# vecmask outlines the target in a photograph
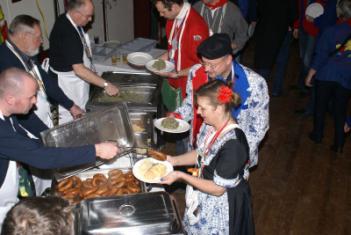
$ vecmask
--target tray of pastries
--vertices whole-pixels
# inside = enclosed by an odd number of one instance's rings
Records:
[[[82,200],[94,198],[119,196],[123,195],[140,193],[147,191],[145,184],[141,182],[133,176],[132,170],[129,168],[122,168],[118,169],[96,169],[84,172],[77,175],[66,178],[58,182],[54,187],[56,193],[60,196],[67,200],[77,203]]]

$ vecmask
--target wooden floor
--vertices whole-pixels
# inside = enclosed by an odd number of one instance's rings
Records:
[[[325,137],[322,144],[315,144],[310,141],[307,136],[311,129],[313,121],[311,117],[303,117],[293,111],[303,107],[308,97],[302,97],[300,93],[292,87],[296,84],[299,67],[297,44],[293,43],[288,72],[285,82],[283,97],[272,97],[270,103],[270,129],[261,147],[259,154],[259,166],[252,171],[249,180],[252,192],[254,216],[256,230],[256,234],[289,234],[293,235],[332,234],[351,234],[351,140],[350,135],[346,141],[343,154],[335,154],[329,150],[332,140],[333,133],[331,117],[327,118]],[[177,199],[181,212],[184,207],[184,190],[178,189],[173,194]],[[252,44],[244,55],[243,64],[252,67]],[[268,80],[269,86],[272,81]]]

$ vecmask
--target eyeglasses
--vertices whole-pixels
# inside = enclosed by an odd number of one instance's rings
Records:
[[[223,63],[223,61],[220,61],[216,63],[209,63],[201,62],[202,66],[206,68],[207,67],[213,70],[217,68],[219,65]]]

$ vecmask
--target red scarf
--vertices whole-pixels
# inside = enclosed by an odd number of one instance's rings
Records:
[[[205,3],[203,0],[203,2],[206,6],[212,10],[216,9],[217,8],[221,7],[227,3],[229,1],[227,0],[219,0],[218,2],[213,4],[209,3]]]

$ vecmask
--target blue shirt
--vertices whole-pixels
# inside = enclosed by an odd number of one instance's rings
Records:
[[[8,165],[10,160],[20,162],[41,169],[50,169],[67,167],[90,163],[92,163],[96,160],[95,153],[95,149],[93,145],[88,145],[80,147],[61,148],[47,147],[43,146],[40,140],[30,139],[22,128],[19,127],[17,118],[15,116],[11,116],[13,123],[13,127],[9,119],[6,116],[4,121],[0,116],[0,188],[7,173]]]
[[[351,90],[351,48],[350,46],[351,40],[349,40],[345,48],[339,51],[335,54],[331,56],[330,55],[337,47],[341,45],[344,40],[351,34],[351,26],[346,22],[327,28],[321,36],[317,43],[314,56],[311,67],[317,71],[315,79],[322,81],[331,81],[339,83],[343,87]]]

